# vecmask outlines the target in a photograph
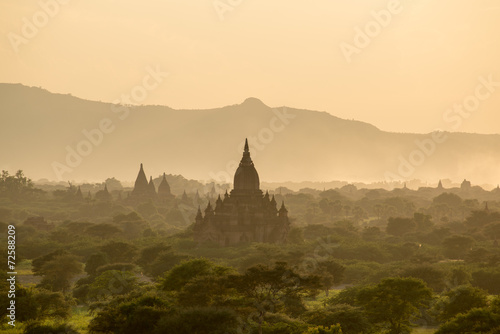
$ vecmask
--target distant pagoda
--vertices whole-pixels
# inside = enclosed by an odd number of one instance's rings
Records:
[[[166,179],[166,177],[165,173],[163,173],[163,177],[158,187],[158,198],[161,200],[168,200],[174,197],[171,193],[170,187]],[[183,197],[185,195],[186,195],[184,191]]]
[[[148,184],[148,192],[150,196],[155,197],[157,195],[155,186],[153,180],[152,176],[150,176],[150,180]]]
[[[134,188],[131,194],[132,197],[140,198],[145,197],[149,197],[150,193],[150,188],[143,168],[143,164],[141,162],[139,172],[135,182]]]
[[[152,199],[166,200],[176,197],[171,194],[170,187],[166,179],[165,173],[163,174],[163,178],[158,188],[158,192],[157,192],[152,176],[150,176],[149,183],[144,171],[143,164],[141,163],[139,172],[135,182],[134,188],[131,193],[130,197],[135,200]]]
[[[203,213],[199,207],[194,226],[194,239],[199,242],[214,242],[224,246],[234,245],[245,242],[257,242],[282,243],[286,241],[289,228],[288,212],[283,201],[279,210],[274,196],[270,197],[268,193],[264,194],[260,189],[259,176],[251,159],[247,140],[246,140],[242,159],[234,176],[234,188],[229,194],[226,192],[222,199],[220,194],[212,207],[212,202],[209,202]]]

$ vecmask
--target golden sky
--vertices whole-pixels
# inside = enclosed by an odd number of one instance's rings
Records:
[[[170,75],[141,103],[167,105],[174,108],[210,108],[239,103],[249,96],[257,97],[270,106],[286,106],[325,111],[342,118],[366,121],[384,130],[399,132],[428,132],[437,128],[445,130],[486,133],[500,133],[500,81],[500,2],[496,0],[318,0],[309,2],[292,0],[41,0],[1,0],[0,5],[0,47],[1,53],[0,81],[42,87],[56,93],[68,93],[87,99],[112,102],[141,82],[148,68],[159,68]],[[451,107],[468,103],[472,111],[459,113]],[[494,81],[486,88],[484,81]]]

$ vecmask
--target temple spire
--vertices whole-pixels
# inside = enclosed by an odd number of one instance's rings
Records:
[[[77,199],[83,199],[83,194],[82,194],[80,186],[79,186],[75,195]]]
[[[288,210],[286,208],[284,204],[284,201],[282,201],[282,204],[280,209],[279,210],[279,216],[282,217],[287,217]]]
[[[258,174],[256,170],[253,162],[250,156],[249,146],[248,143],[248,139],[245,139],[245,145],[243,155],[238,168],[237,169],[234,176],[234,190],[255,190],[259,191],[259,185],[260,183]]]
[[[150,176],[150,180],[148,184],[150,194],[152,195],[156,195],[156,190],[153,180],[152,176]]]
[[[248,140],[246,137],[245,142],[244,152],[249,152],[249,149]]]
[[[216,205],[215,209],[216,211],[220,211],[222,208],[223,201],[222,200],[220,195],[219,195],[216,201]]]
[[[245,139],[245,144],[244,149],[243,156],[240,162],[240,166],[244,165],[251,166],[249,165],[253,166],[253,163],[251,159],[250,154],[248,142],[248,139]]]
[[[185,190],[184,190],[182,195],[181,200],[185,202],[189,201],[189,199],[187,195]]]
[[[207,206],[205,210],[205,215],[209,215],[213,214],[213,210],[214,211],[212,207],[211,202],[209,201]]]
[[[158,195],[163,198],[173,197],[171,193],[170,187],[166,178],[166,174],[164,172],[163,175],[161,182],[158,187]]]
[[[148,194],[149,192],[149,185],[143,168],[143,164],[141,162],[139,172],[135,182],[134,188],[132,192],[132,195],[137,196],[143,196]]]

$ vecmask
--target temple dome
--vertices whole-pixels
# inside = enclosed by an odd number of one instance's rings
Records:
[[[246,139],[245,146],[243,156],[240,163],[238,168],[235,173],[234,178],[234,190],[260,190],[260,185],[259,176],[250,157],[250,154],[248,145],[248,141]]]

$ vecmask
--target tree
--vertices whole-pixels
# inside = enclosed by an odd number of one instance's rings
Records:
[[[42,268],[45,264],[46,263],[52,260],[58,256],[70,254],[68,252],[62,249],[59,249],[52,252],[42,256],[33,259],[32,264],[32,271],[34,275],[42,276],[45,274],[42,269]]]
[[[408,217],[412,215],[415,211],[415,207],[414,203],[402,197],[391,197],[384,200],[384,204],[388,207],[394,209],[394,214],[401,215],[404,217]]]
[[[104,183],[106,183],[105,184],[109,190],[110,191],[122,191],[123,189],[121,182],[114,177],[110,178],[107,178]]]
[[[472,285],[480,288],[487,291],[491,294],[500,294],[500,284],[497,283],[500,282],[500,270],[497,268],[490,268],[488,269],[481,269],[472,273]]]
[[[89,286],[88,294],[88,298],[96,300],[106,300],[113,296],[127,294],[136,288],[137,277],[132,272],[115,270],[106,270],[98,276],[95,279]]]
[[[277,262],[273,268],[267,266],[259,265],[250,268],[242,275],[231,275],[229,278],[229,284],[245,297],[248,304],[255,309],[254,315],[258,324],[259,334],[262,334],[262,326],[265,315],[269,312],[290,311],[290,305],[299,302],[305,312],[305,308],[302,304],[302,295],[309,295],[311,296],[316,295],[321,287],[319,277],[311,275],[307,276],[301,276],[285,263],[281,262]]]
[[[104,190],[100,190],[96,192],[94,196],[95,200],[103,202],[109,202],[113,199],[112,196],[107,189],[107,187],[105,187]]]
[[[192,278],[187,284],[185,284],[177,294],[177,299],[179,304],[187,307],[195,305],[200,306],[219,306],[228,305],[235,297],[233,291],[227,283],[228,275],[233,273],[232,268],[219,266],[215,266],[210,273]]]
[[[436,266],[428,264],[420,264],[422,265],[417,265],[406,268],[401,274],[400,276],[405,277],[411,277],[415,278],[420,279],[425,282],[428,287],[432,289],[436,292],[442,292],[446,287],[446,274],[443,270]]]
[[[338,304],[336,305],[313,310],[307,312],[301,317],[310,324],[327,327],[339,324],[344,333],[357,334],[368,333],[372,330],[372,325],[368,321],[360,308],[345,304]]]
[[[415,221],[411,218],[402,218],[400,217],[396,218],[392,218],[392,217],[388,219],[388,223],[386,228],[386,232],[389,234],[397,236],[401,236],[408,233],[415,231],[416,226]]]
[[[205,259],[193,259],[177,265],[165,275],[162,285],[163,289],[167,291],[173,291],[179,304],[187,307],[195,305],[200,306],[220,306],[226,304],[227,301],[231,299],[232,292],[227,281],[228,275],[234,273],[232,268],[217,265],[210,261]]]
[[[445,238],[442,243],[444,248],[444,252],[446,256],[452,259],[463,259],[474,243],[474,241],[471,237],[463,235],[452,235],[452,236]]]
[[[487,295],[485,291],[480,289],[469,286],[460,286],[445,293],[445,298],[439,302],[437,304],[435,308],[438,310],[440,319],[446,321],[454,317],[460,313],[465,313],[474,308],[487,307]]]
[[[36,275],[44,275],[39,286],[51,291],[60,291],[65,292],[70,287],[72,278],[82,272],[82,264],[77,260],[76,256],[69,254],[57,255],[52,259],[44,263]]]
[[[132,263],[111,263],[113,264],[108,264],[98,267],[95,274],[99,275],[106,271],[111,270],[126,271],[135,272],[137,269],[136,265]]]
[[[105,223],[101,223],[101,224],[94,225],[87,228],[85,232],[89,235],[96,237],[100,237],[102,239],[108,239],[114,235],[118,233],[122,232],[122,230],[115,226],[110,224]]]
[[[70,311],[72,306],[70,301],[66,299],[64,295],[60,292],[52,292],[44,290],[38,290],[33,294],[34,303],[37,307],[37,319],[56,318],[65,319],[69,317],[71,312]]]
[[[100,252],[98,253],[92,254],[88,259],[85,265],[85,272],[90,275],[95,275],[97,272],[97,268],[98,268],[105,265],[109,263],[107,257],[108,256],[104,253]]]
[[[113,217],[113,223],[118,224],[124,222],[139,222],[143,220],[142,218],[137,212],[133,211],[128,214],[119,214]]]
[[[343,278],[343,274],[345,270],[345,267],[331,260],[323,261],[318,263],[314,272],[314,274],[320,277],[320,282],[328,298],[329,290],[334,284],[340,284]]]
[[[472,277],[470,272],[464,267],[460,267],[456,268],[451,269],[451,276],[449,281],[449,285],[452,287],[457,287],[461,285],[466,285],[470,284]]]
[[[168,246],[163,243],[159,243],[154,245],[149,246],[142,249],[139,257],[135,262],[143,268],[145,273],[154,278],[158,278],[158,277],[163,275],[166,271],[170,270],[182,260],[186,258],[186,256],[181,255],[174,253],[171,246]]]
[[[468,251],[466,255],[466,261],[470,263],[476,264],[487,263],[491,253],[490,251],[482,247],[475,247]]]
[[[134,256],[136,255],[137,249],[134,245],[125,242],[117,241],[112,241],[101,247],[101,251],[107,255],[111,263],[122,262],[131,262]]]
[[[304,242],[304,232],[302,228],[298,227],[292,227],[289,232],[287,238],[287,242],[291,243],[292,244],[303,244]]]
[[[365,287],[359,291],[356,298],[358,303],[363,307],[371,322],[388,328],[388,332],[392,334],[398,334],[409,329],[411,317],[416,315],[419,311],[419,308],[426,306],[432,297],[432,291],[427,287],[423,281],[413,278],[388,278],[383,280],[377,285]]]
[[[471,228],[480,228],[485,226],[491,223],[500,221],[500,212],[494,212],[483,210],[476,210],[471,212],[471,214],[466,218],[465,223],[467,227]]]
[[[34,185],[31,179],[27,178],[24,174],[22,170],[18,170],[15,175],[9,175],[9,172],[3,169],[0,175],[0,194],[4,194],[10,197],[15,198],[19,197],[23,195],[30,195],[36,192],[40,192],[40,190],[34,188]]]
[[[89,332],[95,334],[100,333],[135,334],[151,334],[154,330],[161,318],[171,314],[174,310],[171,304],[159,295],[153,292],[137,291],[127,295],[118,296],[107,303],[102,305],[94,304],[91,308],[96,314],[89,324]],[[100,305],[100,309],[96,308]]]
[[[374,241],[380,238],[382,234],[382,233],[379,227],[375,226],[369,226],[367,227],[365,226],[362,232],[362,236],[364,240],[369,241]]]
[[[146,229],[150,229],[149,225],[137,212],[133,211],[128,214],[119,214],[113,218],[113,223],[119,226],[123,232],[122,234],[128,239],[135,239],[139,237],[143,234]],[[154,206],[151,202],[150,204]]]
[[[452,193],[446,193],[446,192],[439,195],[433,199],[433,204],[436,205],[442,204],[447,205],[452,208],[457,208],[462,204],[462,200],[459,196]]]
[[[447,322],[441,325],[435,334],[457,334],[480,333],[490,333],[491,330],[500,326],[500,314],[494,311],[490,308],[474,308],[464,314],[462,313],[451,319]]]
[[[366,218],[368,218],[368,214],[367,213],[363,208],[359,206],[355,206],[352,212],[353,213],[353,217],[355,222],[358,223]]]
[[[483,228],[483,234],[489,238],[495,238],[498,236],[500,236],[500,224],[497,220],[497,222],[489,224]]]
[[[201,258],[182,262],[173,268],[166,274],[164,279],[161,284],[163,289],[167,291],[180,291],[188,282],[197,277],[202,276],[209,275],[216,266],[214,263],[206,259]]]
[[[51,334],[55,333],[74,334],[80,333],[74,329],[71,325],[65,324],[42,324],[35,322],[28,324],[25,329],[23,333],[26,334]]]
[[[356,285],[341,290],[338,294],[333,297],[329,298],[326,302],[327,304],[332,306],[345,304],[356,307],[362,306],[357,302],[357,297],[360,291],[365,288],[364,286]]]
[[[35,321],[41,321],[45,319],[65,319],[70,316],[71,302],[60,292],[52,292],[42,289],[18,287],[16,290],[16,308],[23,311],[16,314],[16,320],[24,322]],[[2,315],[7,314],[4,312],[0,313]],[[4,296],[8,296],[6,292]]]
[[[426,215],[422,213],[415,212],[413,220],[415,221],[416,225],[416,230],[420,232],[426,232],[430,231],[433,227],[434,225],[432,221],[431,222],[432,217],[430,215]]]
[[[233,311],[226,309],[202,308],[197,307],[195,308],[186,309],[164,317],[160,320],[153,334],[173,333],[180,334],[204,333],[209,334],[234,334],[238,333],[239,323],[237,315]]]

